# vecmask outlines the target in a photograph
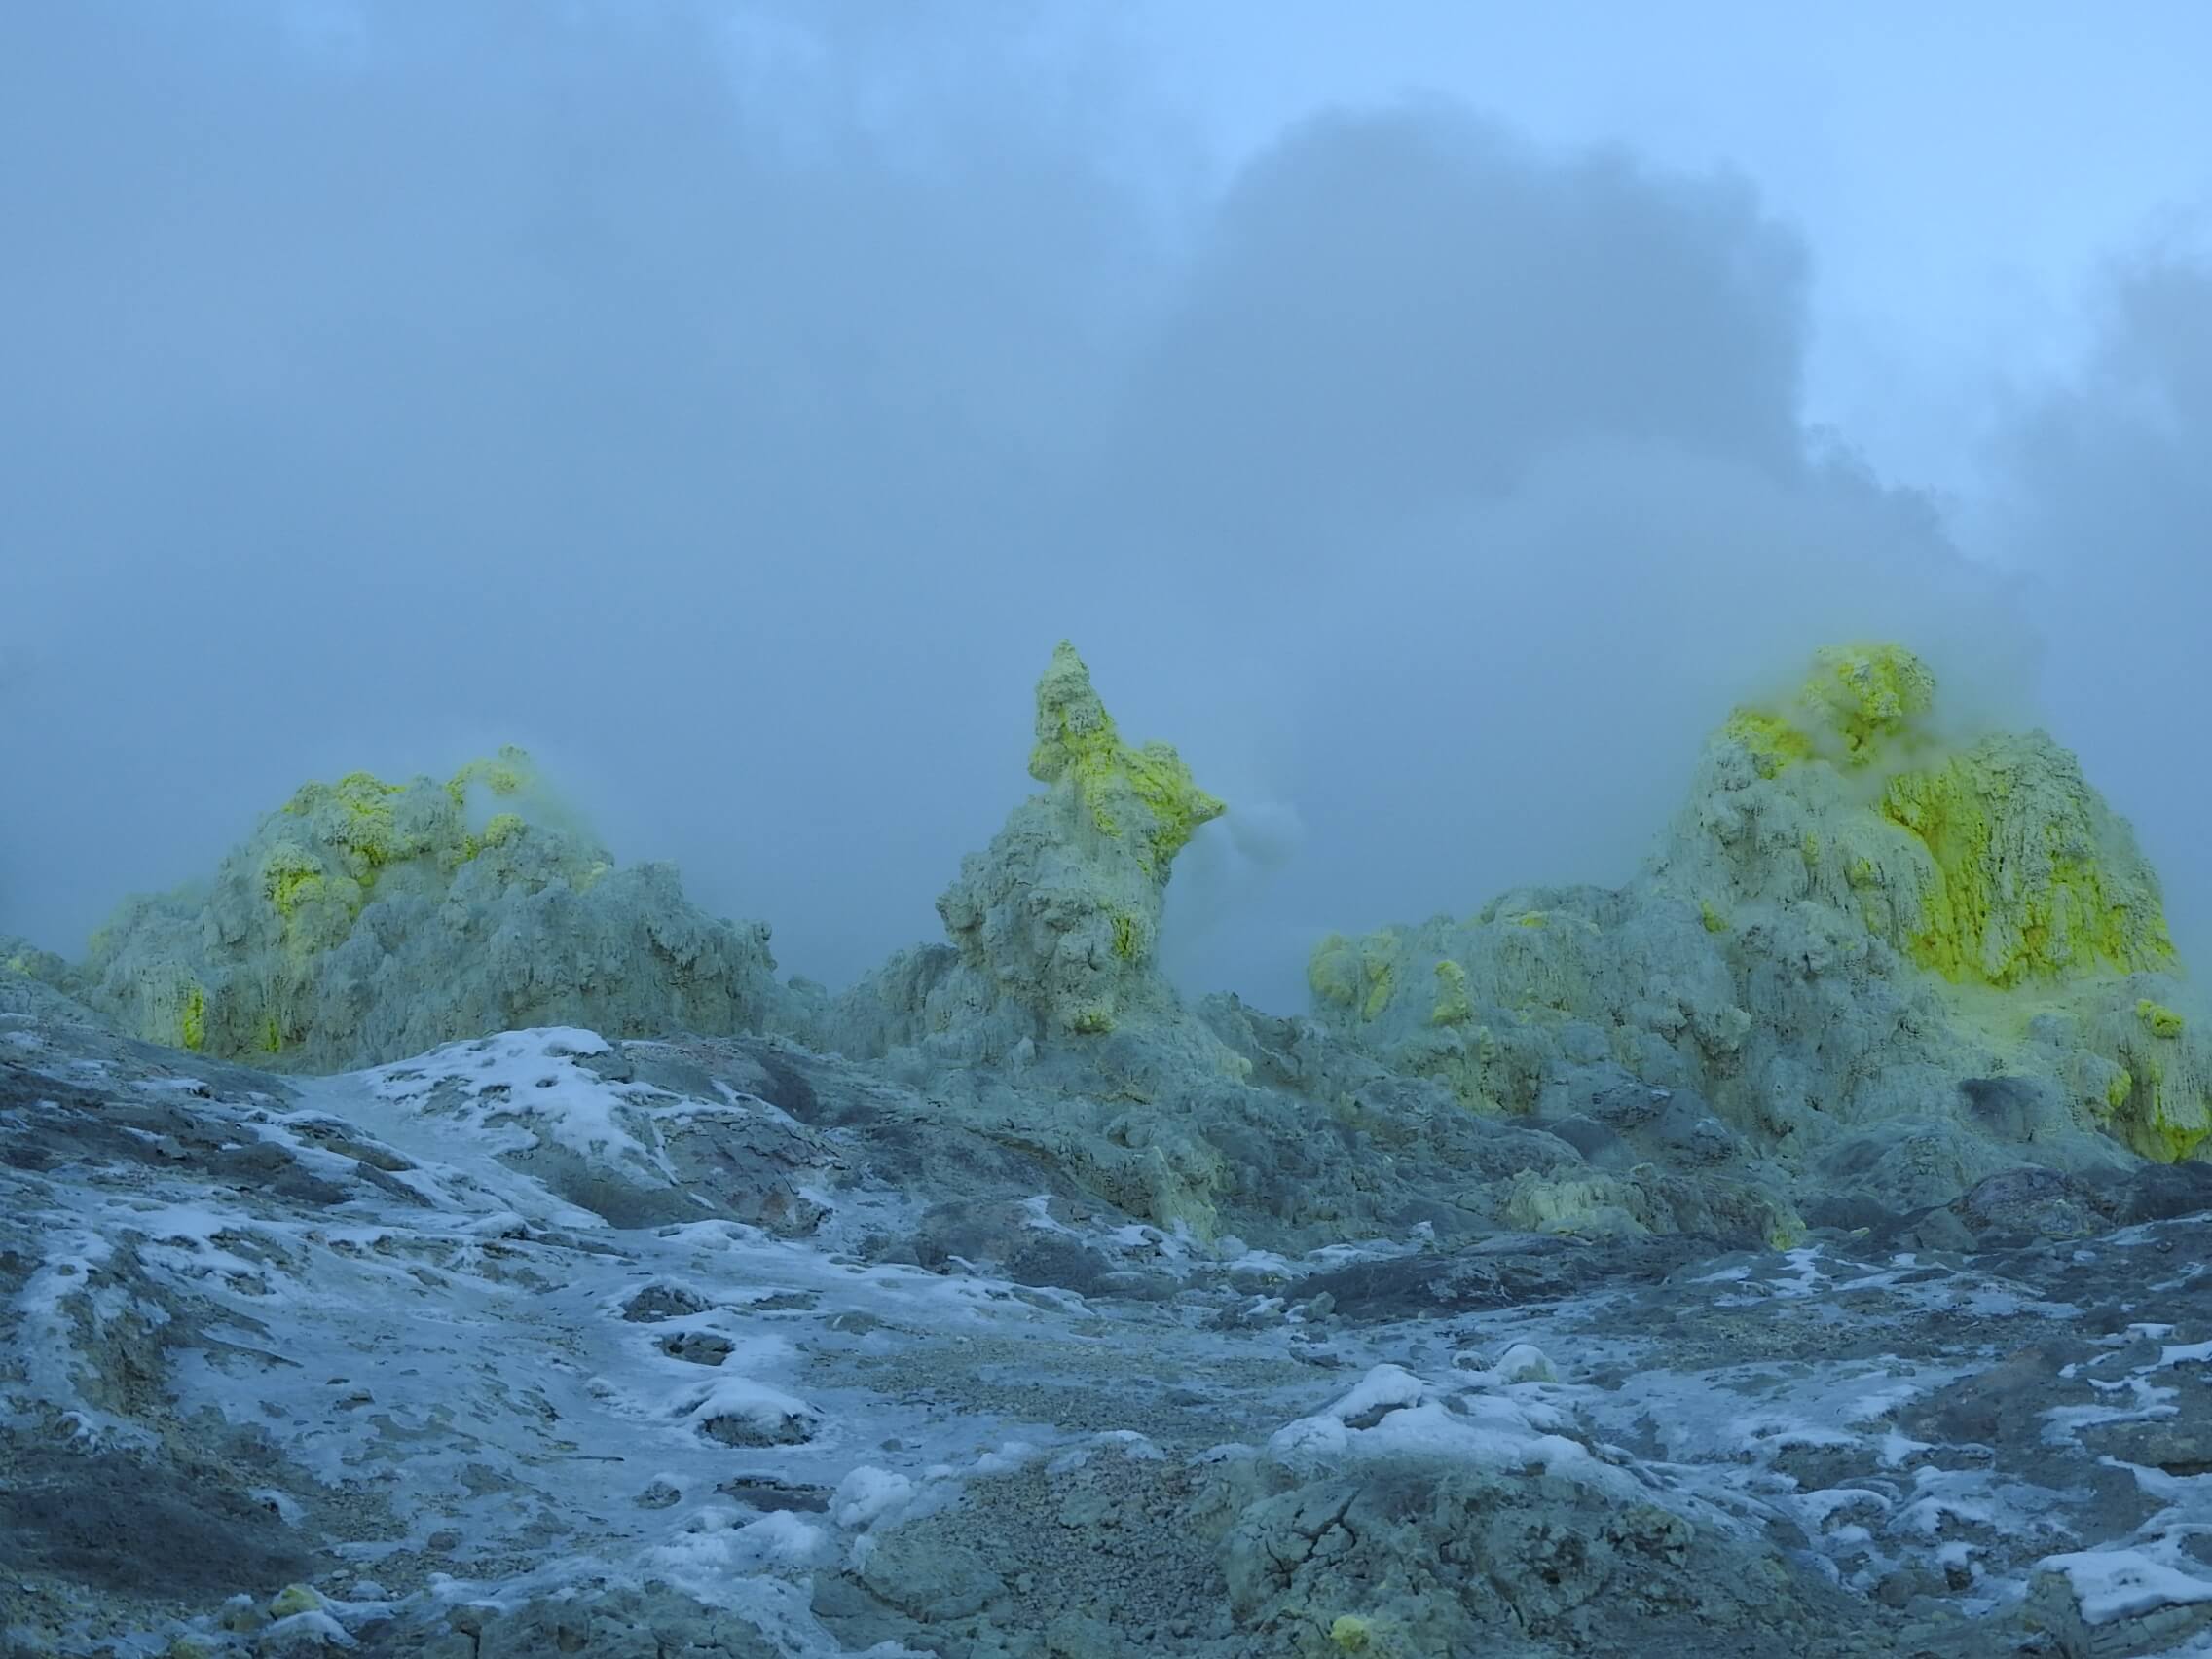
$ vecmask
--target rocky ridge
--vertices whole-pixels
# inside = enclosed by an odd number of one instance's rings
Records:
[[[1156,951],[1174,856],[1223,807],[1167,745],[1124,742],[1070,645],[1039,683],[1033,794],[940,899],[947,941],[907,951],[841,996],[774,980],[764,928],[703,917],[665,868],[621,869],[512,752],[444,783],[310,785],[202,887],[127,905],[82,964],[0,953],[0,1651],[134,1654],[1135,1655],[1713,1653],[2104,1655],[2212,1652],[2212,1568],[2201,1555],[2212,1332],[2195,1218],[2212,1206],[2204,1027],[2133,837],[2047,737],[1946,732],[1927,668],[1896,646],[1825,652],[1799,693],[1737,712],[1709,743],[1685,805],[1626,887],[1515,891],[1474,914],[1323,942],[1309,1018],[1176,994]]]

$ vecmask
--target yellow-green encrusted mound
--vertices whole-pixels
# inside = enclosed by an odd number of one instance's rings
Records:
[[[1199,827],[1224,813],[1224,803],[1199,788],[1172,746],[1157,741],[1135,749],[1123,741],[1073,644],[1062,641],[1036,686],[1035,742],[1028,770],[1048,791],[1018,805],[989,848],[965,860],[959,877],[938,901],[948,938],[988,1004],[1016,1011],[1038,1039],[1105,1035],[1134,1014],[1157,1013],[1174,1001],[1156,966],[1158,935],[1172,860]]]
[[[2191,1018],[2148,993],[2129,1003],[2123,991],[2096,1009],[2080,1056],[2080,1093],[2092,1102],[2102,1100],[2109,1129],[2143,1157],[2161,1161],[2175,1161],[2193,1155],[2212,1137],[2212,1041],[2208,1041],[2205,1018]],[[2177,982],[2146,976],[2125,982],[2128,987],[2174,996]]]
[[[2009,1160],[2097,1162],[2096,1130],[2150,1159],[2188,1157],[2212,1136],[2212,1051],[2166,927],[2158,885],[2129,828],[2086,782],[2075,757],[2042,732],[1950,735],[1937,723],[1936,678],[1913,652],[1891,643],[1825,648],[1795,692],[1736,710],[1707,745],[1688,798],[1637,879],[1621,890],[1565,889],[1508,895],[1476,917],[1323,940],[1309,969],[1317,1013],[1398,1068],[1445,1078],[1476,1107],[1530,1111],[1573,1098],[1585,1080],[1613,1074],[1710,1099],[1734,1131],[1801,1171],[1875,1179],[1838,1149],[1880,1145],[1878,1175],[1927,1199]]]
[[[1659,1082],[1687,1083],[1677,1048],[1700,1054],[1731,1053],[1744,1039],[1750,1018],[1738,1006],[1729,975],[1701,917],[1688,907],[1666,903],[1639,907],[1623,892],[1582,887],[1514,890],[1463,920],[1442,915],[1422,924],[1382,928],[1357,938],[1332,934],[1317,945],[1309,963],[1309,983],[1321,1017],[1401,1072],[1443,1080],[1467,1105],[1489,1112],[1531,1110],[1563,1064],[1613,1058]]]
[[[1198,829],[1224,813],[1224,804],[1197,785],[1188,766],[1165,742],[1133,747],[1124,741],[1074,646],[1062,641],[1037,683],[1030,773],[1048,788],[1017,805],[986,850],[970,854],[937,904],[951,947],[904,953],[831,1007],[823,1025],[825,1040],[850,1053],[927,1046],[942,1059],[1000,1055],[1019,1045],[1103,1037],[1137,1021],[1157,1024],[1173,1011],[1176,997],[1156,967],[1159,932],[1172,862]]]
[[[1890,781],[1880,810],[1927,849],[1929,867],[1918,894],[1920,921],[1907,942],[1912,959],[1951,979],[2009,987],[2035,980],[2170,969],[2176,963],[2157,879],[2127,830],[2084,782],[2075,758],[2042,734],[1986,738],[1933,767],[1903,771]]]
[[[1902,962],[1870,957],[1885,977],[1933,1010],[1894,1051],[1946,1051],[1938,1063],[2041,1077],[2066,1099],[2078,1123],[2099,1124],[2143,1156],[2169,1160],[2189,1154],[2212,1129],[2207,1059],[2194,1043],[2143,1058],[2132,1053],[2143,1022],[2131,1016],[2150,992],[2164,996],[2181,974],[2156,876],[2127,825],[2087,782],[2073,755],[2040,730],[1947,738],[1934,726],[1936,677],[1903,647],[1885,644],[1825,650],[1793,705],[1738,710],[1709,754],[1696,796],[1656,862],[1666,889],[1719,910],[1762,905],[1855,922]],[[1880,1047],[1853,1063],[1878,1063]]]
[[[1198,827],[1224,814],[1225,804],[1199,788],[1172,746],[1155,741],[1135,750],[1123,742],[1072,643],[1061,641],[1037,687],[1036,741],[1029,763],[1030,775],[1049,786],[1070,781],[1095,828],[1104,836],[1126,840],[1140,869],[1161,875]]]
[[[1416,987],[1436,1063],[1385,1068],[1308,1019],[1270,1017],[1226,995],[1186,1007],[1155,964],[1170,862],[1195,829],[1223,810],[1164,744],[1133,749],[1121,740],[1074,648],[1061,645],[1038,684],[1032,772],[1047,788],[1016,806],[987,849],[971,855],[939,903],[950,943],[904,950],[845,994],[808,1007],[805,1039],[925,1089],[941,1120],[1049,1161],[1090,1192],[1164,1230],[1211,1239],[1227,1230],[1272,1250],[1419,1226],[1441,1239],[1508,1223],[1515,1180],[1590,1174],[1574,1148],[1558,1138],[1457,1110],[1446,1086],[1539,1074],[1543,1040],[1483,1024],[1494,981],[1396,932],[1335,943],[1314,962],[1315,987],[1351,1021],[1382,1017]],[[1549,1203],[1544,1222],[1560,1231],[1677,1230],[1753,1244],[1796,1237],[1794,1212],[1747,1172],[1676,1174],[1607,1165],[1589,1204]],[[1506,960],[1551,963],[1553,974],[1523,973],[1565,1001],[1590,974],[1615,973],[1588,945],[1599,935],[1568,905],[1555,919],[1525,905],[1499,921]],[[1530,1010],[1530,1032],[1547,1031],[1552,1010]]]
[[[1933,673],[1913,653],[1893,643],[1824,647],[1816,653],[1814,668],[1801,688],[1798,701],[1815,742],[1832,740],[1836,759],[1847,765],[1865,765],[1877,759],[1891,741],[1908,735],[1935,705],[1936,682]]]
[[[456,1038],[526,1025],[584,1024],[613,1035],[758,1028],[778,1003],[764,928],[715,921],[690,907],[669,866],[620,868],[552,799],[526,754],[511,747],[442,781],[387,782],[363,771],[304,786],[225,861],[209,883],[128,901],[98,933],[74,979],[85,1001],[132,1034],[158,1043],[285,1069],[328,1070],[396,1059]]]
[[[1736,710],[1716,741],[1741,755],[1744,766],[1709,765],[1707,796],[1734,796],[1771,822],[1793,816],[1807,892],[1861,915],[1872,932],[1947,979],[2002,987],[2103,974],[2168,970],[2175,962],[2157,881],[2127,827],[2086,783],[2074,756],[2041,732],[1991,734],[1947,744],[1927,723],[1935,706],[1935,676],[1913,653],[1894,644],[1825,648],[1793,702]],[[1751,883],[1755,899],[1777,896],[1752,865],[1769,860],[1770,845],[1720,833],[1741,854],[1701,902],[1714,907]],[[1757,782],[1777,782],[1789,806],[1780,811],[1758,798]],[[1876,777],[1878,795],[1836,785],[1860,773]]]

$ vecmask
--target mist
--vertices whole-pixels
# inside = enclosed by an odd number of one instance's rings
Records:
[[[1454,99],[1418,95],[1319,113],[1226,160],[1151,80],[1142,39],[1072,11],[727,5],[317,7],[241,0],[215,8],[22,7],[0,16],[0,520],[8,565],[0,625],[0,926],[70,954],[122,894],[195,876],[307,777],[444,771],[503,741],[532,747],[622,859],[673,858],[708,908],[772,922],[783,968],[839,983],[938,928],[933,898],[1026,789],[1030,686],[1059,637],[1075,639],[1125,733],[1172,740],[1233,810],[1179,864],[1165,950],[1182,981],[1294,1009],[1316,935],[1475,906],[1526,882],[1622,879],[1675,802],[1703,732],[1737,699],[1786,682],[1817,643],[1872,634],[1914,642],[1977,719],[2049,720],[2146,837],[2188,942],[2212,937],[2195,743],[2212,435],[2212,279],[2177,253],[2125,268],[2080,380],[2019,392],[1994,429],[1986,537],[1962,547],[1956,512],[1805,420],[1818,263],[1802,230],[1741,172],[1670,168],[1625,146],[1541,143]]]
[[[2212,632],[2212,269],[2201,225],[2184,220],[2111,262],[2094,295],[2095,345],[2074,381],[2045,396],[2021,399],[2008,410],[1995,437],[2004,491],[1992,506],[1992,539],[2033,581],[2036,610],[2048,641],[2046,685],[2055,733],[2081,751],[2085,770],[2130,818],[2167,890],[2169,915],[2185,952],[2212,948],[2212,860],[2206,853],[2212,793],[2201,735]]]

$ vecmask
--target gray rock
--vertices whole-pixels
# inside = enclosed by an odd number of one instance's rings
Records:
[[[975,1550],[937,1537],[933,1529],[917,1528],[901,1529],[876,1542],[860,1573],[861,1580],[878,1599],[922,1624],[941,1623],[971,1617],[1007,1593],[1008,1585]]]
[[[576,1025],[615,1036],[771,1029],[789,1021],[789,1001],[774,980],[765,926],[711,919],[687,902],[672,866],[617,866],[545,787],[518,750],[438,783],[423,777],[397,787],[362,774],[304,788],[223,862],[210,881],[122,904],[62,986],[121,1029],[151,1042],[290,1071],[324,1072],[401,1059],[448,1041],[520,1027]]]

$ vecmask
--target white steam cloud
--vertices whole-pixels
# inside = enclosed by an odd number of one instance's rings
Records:
[[[304,777],[441,770],[506,740],[536,748],[624,858],[673,856],[712,908],[772,921],[785,967],[839,981],[937,928],[931,900],[1024,789],[1029,687],[1057,638],[1074,637],[1128,733],[1173,740],[1235,810],[1186,855],[1169,955],[1187,978],[1292,1006],[1315,933],[1474,906],[1507,884],[1622,877],[1672,803],[1704,727],[1828,639],[1894,634],[1918,644],[1977,712],[2017,718],[2037,647],[2012,587],[1960,553],[1934,503],[1803,426],[1809,253],[1745,182],[1526,143],[1453,103],[1418,100],[1309,121],[1216,180],[1125,38],[1051,12],[737,5],[304,8],[247,0],[216,8],[16,7],[0,17],[0,148],[34,165],[0,167],[1,495],[10,564],[0,636],[31,661],[0,708],[0,924],[70,952],[118,896],[197,873]],[[2203,921],[2196,742],[2212,382],[2205,278],[2164,266],[2124,284],[2096,377],[2020,424],[2021,523],[2066,599],[2050,631],[2064,720]]]

